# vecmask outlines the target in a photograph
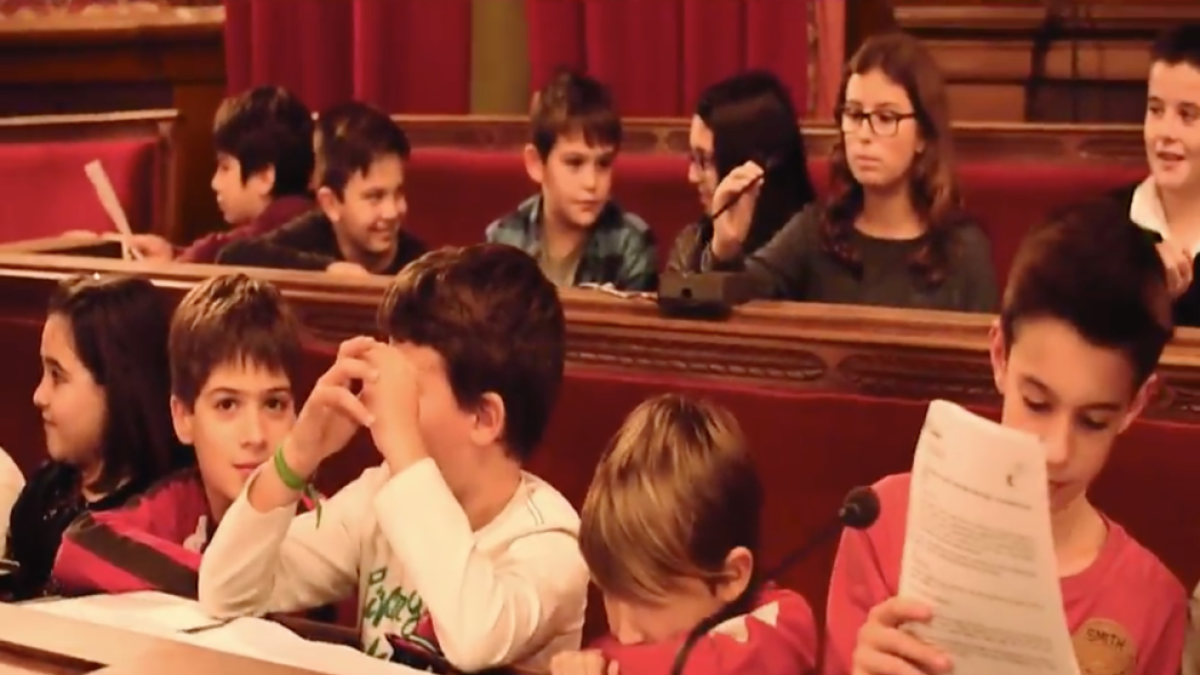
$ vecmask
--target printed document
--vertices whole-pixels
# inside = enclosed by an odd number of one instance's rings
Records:
[[[981,417],[951,402],[931,402],[914,457],[899,594],[928,604],[935,616],[929,625],[913,624],[907,628],[917,636],[943,649],[954,663],[955,673],[999,675],[1079,675],[1063,609],[1050,523],[1045,452],[1039,440]]]

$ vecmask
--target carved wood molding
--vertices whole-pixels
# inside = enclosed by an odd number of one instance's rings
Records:
[[[663,318],[652,300],[627,300],[598,292],[572,289],[561,291],[568,324],[568,366],[598,366],[615,371],[708,379],[777,389],[816,390],[922,400],[945,398],[966,403],[998,404],[987,353],[992,316],[882,308],[763,302],[745,304],[728,321],[697,321]],[[311,273],[180,264],[162,265],[66,255],[16,253],[0,248],[0,314],[40,321],[50,292],[57,280],[76,273],[133,273],[149,277],[176,298],[209,275],[240,270],[279,285],[314,338],[332,343],[360,334],[376,334],[375,313],[388,282],[386,278],[347,280]],[[1161,368],[1165,385],[1147,413],[1155,418],[1200,422],[1200,329],[1183,329],[1165,354]]]
[[[1072,162],[1145,163],[1141,127],[1134,125],[1087,125],[996,123],[960,123],[953,126],[957,157],[961,160],[1012,161],[1028,160]],[[519,116],[460,116],[396,115],[395,119],[402,125],[416,146],[447,147],[493,151],[516,151],[528,141],[528,120]],[[636,152],[684,153],[688,151],[688,120],[684,118],[629,118],[624,121],[624,150]],[[813,157],[829,154],[839,134],[830,122],[800,121],[809,152]]]

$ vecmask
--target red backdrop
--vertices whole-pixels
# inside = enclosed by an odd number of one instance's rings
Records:
[[[768,68],[792,88],[797,110],[806,111],[809,61],[808,26],[809,7],[805,0],[526,0],[533,87],[538,88],[560,66],[579,68],[612,85],[623,116],[688,116],[701,92],[708,84],[748,68]]]
[[[391,112],[467,114],[470,104],[471,0],[224,0],[227,14],[225,32],[226,70],[231,93],[262,84],[279,84],[293,90],[315,111],[356,97]]]

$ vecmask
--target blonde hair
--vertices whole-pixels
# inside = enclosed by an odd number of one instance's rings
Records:
[[[579,546],[597,585],[604,593],[632,599],[651,600],[665,596],[681,578],[699,579],[713,586],[725,580],[725,560],[734,547],[744,547],[758,554],[762,490],[738,422],[728,410],[711,402],[670,394],[646,400],[628,416],[599,463],[582,510]]]

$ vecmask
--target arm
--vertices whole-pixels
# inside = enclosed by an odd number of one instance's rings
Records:
[[[810,258],[819,243],[817,232],[821,216],[820,207],[811,203],[781,228],[770,241],[748,257],[739,256],[726,261],[719,260],[713,252],[711,244],[704,250],[701,260],[701,271],[744,271],[751,279],[755,295],[763,299],[804,300],[807,290]]]
[[[162,509],[170,507],[161,500],[143,499],[132,507],[93,514],[86,511],[67,528],[59,548],[52,575],[73,592],[117,593],[144,590],[156,590],[183,597],[195,598],[201,554],[155,533],[155,518],[170,518],[176,515]]]
[[[19,469],[4,450],[0,450],[0,558],[6,557],[6,545],[11,512],[25,484],[25,480]]]
[[[232,242],[220,251],[216,258],[216,264],[312,271],[322,271],[338,260],[333,256],[302,251],[273,241],[271,237],[257,237]]]
[[[475,537],[465,514],[432,460],[425,458],[396,473],[374,497],[374,508],[382,531],[395,559],[414,583],[433,621],[438,641],[448,661],[463,672],[473,672],[510,663],[536,651],[556,635],[582,626],[589,574],[578,548],[575,533],[567,528],[551,529],[555,514],[546,508],[551,524],[512,543],[498,561],[477,549]],[[396,517],[419,503],[421,517]]]
[[[1136,668],[1137,675],[1178,675],[1181,671],[1186,675],[1193,675],[1197,670],[1197,646],[1194,622],[1189,629],[1188,622],[1189,603],[1181,592],[1154,606],[1159,620],[1152,631],[1146,634],[1146,643],[1138,650],[1139,662]],[[1172,579],[1172,586],[1177,587],[1177,583]]]
[[[829,585],[826,614],[826,638],[823,675],[846,675],[851,672],[852,655],[856,646],[858,634],[872,608],[892,595],[886,584],[878,563],[878,556],[868,533],[846,528],[843,532],[835,559]]]
[[[700,244],[700,226],[696,222],[685,227],[676,237],[668,256],[666,271],[675,273],[696,272],[700,271],[698,266],[699,260],[696,249]]]
[[[635,218],[634,224],[627,224],[630,230],[625,238],[621,259],[621,267],[614,285],[620,290],[653,292],[658,289],[658,263],[655,237],[649,226],[639,219]],[[626,214],[627,219],[632,217]]]
[[[817,631],[811,609],[801,595],[788,591],[777,594],[779,599],[765,604],[749,614],[727,621],[697,641],[688,657],[683,675],[808,675],[816,665]],[[608,660],[617,662],[621,675],[661,675],[670,671],[683,640],[679,639],[658,643],[622,645],[607,637],[599,645]]]
[[[298,495],[293,493],[260,511],[261,502],[250,503],[250,493],[256,486],[285,494],[269,463],[251,477],[242,493],[227,512],[203,558],[199,574],[199,600],[204,610],[216,617],[230,617],[276,612],[298,611],[341,600],[353,593],[356,583],[361,534],[359,527],[378,481],[378,468],[370,469],[322,504],[319,527],[315,511],[295,516]]]

